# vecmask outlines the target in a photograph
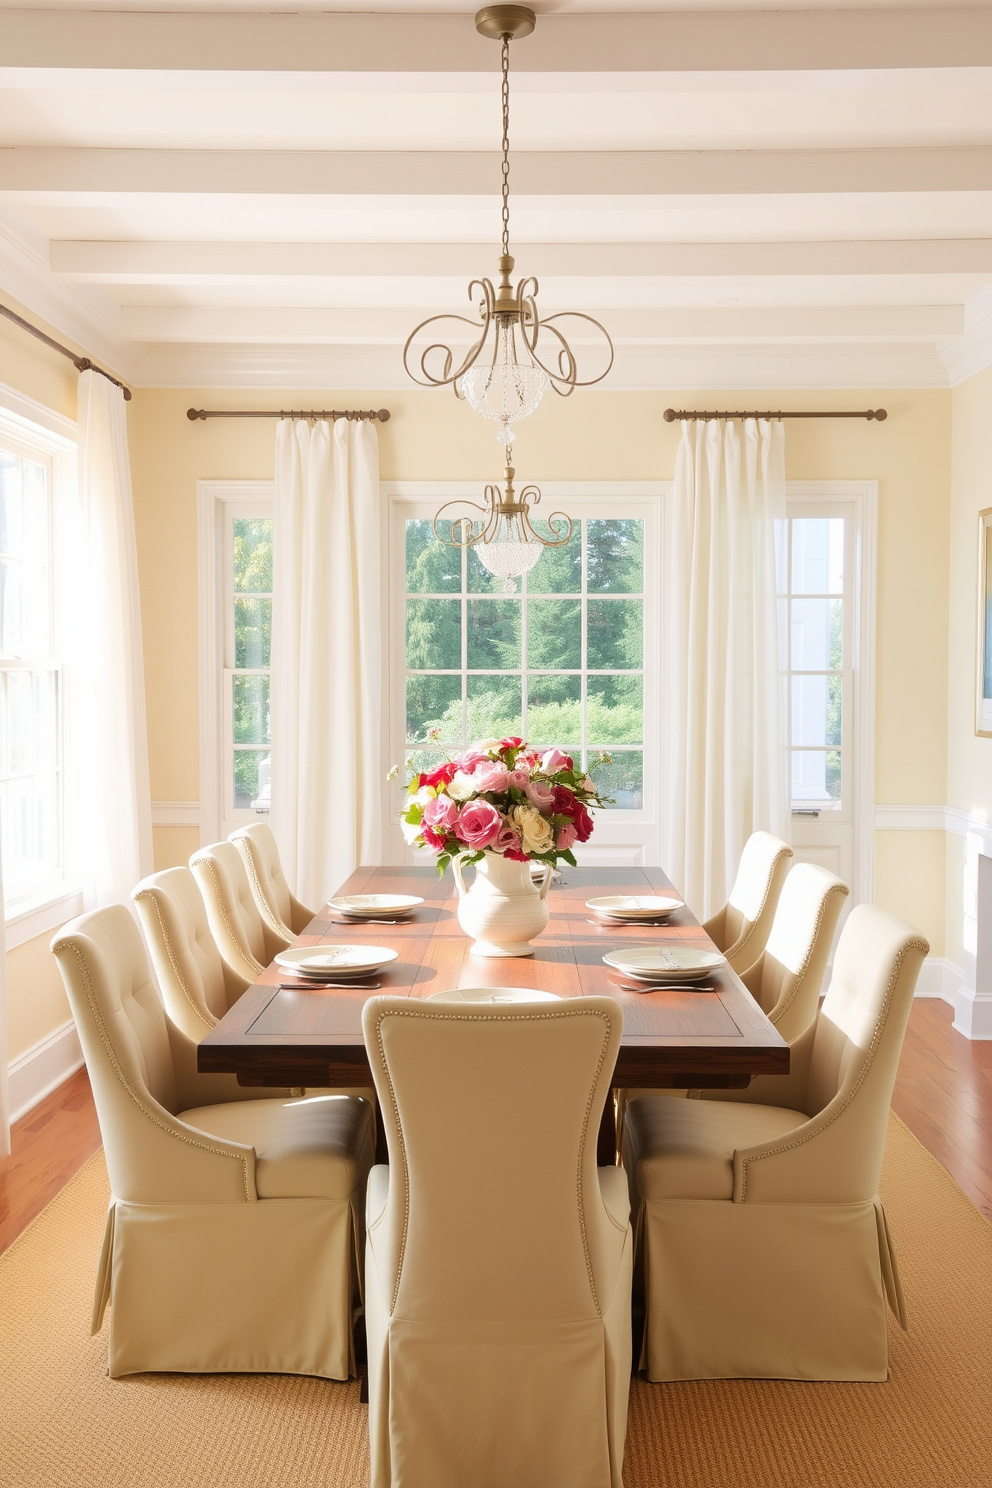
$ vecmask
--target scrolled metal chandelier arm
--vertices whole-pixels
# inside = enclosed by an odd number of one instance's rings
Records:
[[[541,491],[537,486],[527,485],[519,493],[518,500],[523,507],[522,521],[530,537],[544,547],[553,547],[564,546],[570,541],[573,531],[573,521],[568,515],[560,511],[552,513],[543,519],[551,530],[552,536],[547,539],[535,530],[530,519],[529,500],[535,508],[541,501]]]

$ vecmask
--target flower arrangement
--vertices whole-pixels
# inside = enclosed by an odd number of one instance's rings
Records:
[[[575,769],[572,757],[555,747],[538,754],[517,736],[483,741],[428,773],[417,772],[410,781],[401,823],[407,843],[435,853],[440,876],[454,857],[460,855],[466,863],[478,862],[488,851],[512,861],[537,861],[555,866],[560,859],[575,867],[574,844],[586,842],[594,829],[590,808],[611,803],[599,794],[592,778]]]

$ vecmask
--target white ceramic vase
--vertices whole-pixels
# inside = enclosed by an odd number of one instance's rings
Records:
[[[524,957],[535,954],[531,939],[541,933],[548,923],[549,912],[545,901],[553,870],[547,864],[543,881],[536,885],[531,877],[530,863],[508,860],[500,855],[488,853],[475,866],[475,880],[467,887],[463,879],[461,857],[453,858],[453,868],[458,896],[457,916],[462,929],[475,941],[470,954],[489,957]]]

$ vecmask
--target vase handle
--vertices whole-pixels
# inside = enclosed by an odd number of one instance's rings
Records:
[[[458,899],[462,898],[466,892],[463,880],[461,854],[457,854],[452,859],[452,866]]]
[[[551,884],[553,875],[553,867],[549,864],[545,864],[545,875],[539,890],[539,899],[545,900]]]

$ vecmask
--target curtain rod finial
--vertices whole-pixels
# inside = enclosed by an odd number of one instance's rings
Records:
[[[379,409],[376,416],[379,421],[384,423],[390,419],[391,415],[389,409]]]
[[[669,408],[664,411],[663,417],[665,422],[670,423],[674,422],[676,418],[676,413],[674,409]]]
[[[872,410],[868,410],[867,415],[868,420],[885,421],[887,418],[887,411],[884,409]]]

